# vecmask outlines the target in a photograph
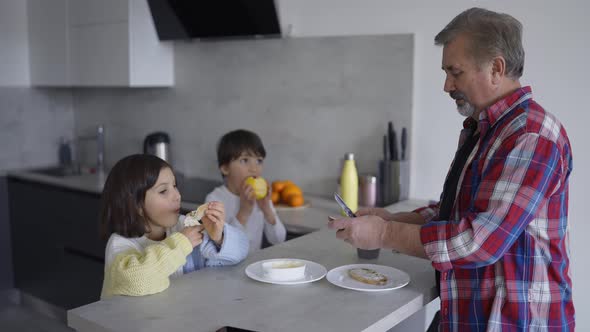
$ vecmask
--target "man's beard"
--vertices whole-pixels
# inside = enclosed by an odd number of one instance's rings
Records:
[[[450,93],[451,98],[455,100],[461,99],[463,101],[462,105],[457,104],[457,109],[458,113],[465,117],[469,117],[473,115],[475,111],[475,107],[469,102],[464,94],[460,92],[456,91]]]

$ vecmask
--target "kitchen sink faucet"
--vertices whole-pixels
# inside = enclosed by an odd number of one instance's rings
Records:
[[[104,125],[101,124],[97,126],[96,135],[91,135],[77,136],[77,141],[82,141],[95,140],[97,144],[97,154],[96,159],[97,157],[96,169],[98,173],[105,173],[105,134]],[[78,157],[78,159],[78,165],[80,162]],[[77,155],[79,156],[79,152]]]

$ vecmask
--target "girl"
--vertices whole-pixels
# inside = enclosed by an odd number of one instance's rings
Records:
[[[225,223],[225,212],[222,202],[210,202],[200,225],[192,227],[183,227],[184,216],[179,216],[181,197],[176,187],[175,177],[169,164],[155,156],[139,154],[125,157],[114,166],[106,181],[102,196],[101,221],[105,238],[109,236],[105,254],[105,273],[101,298],[105,298],[114,295],[126,295],[137,296],[158,293],[169,287],[169,276],[175,277],[207,266],[236,265],[245,258],[248,252],[248,238],[241,230]]]

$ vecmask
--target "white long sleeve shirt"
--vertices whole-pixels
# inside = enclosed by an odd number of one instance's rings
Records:
[[[224,185],[216,188],[206,196],[206,202],[215,201],[219,201],[223,202],[225,209],[226,223],[231,225],[243,227],[249,239],[250,247],[250,252],[261,249],[263,236],[263,232],[270,244],[277,244],[285,241],[286,237],[286,229],[278,216],[274,207],[271,202],[271,208],[276,221],[275,225],[272,225],[265,220],[262,210],[255,204],[251,214],[245,225],[242,225],[236,217],[240,207],[240,197],[232,192]]]

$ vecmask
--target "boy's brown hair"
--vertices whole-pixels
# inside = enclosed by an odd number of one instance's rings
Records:
[[[266,157],[266,151],[260,138],[256,133],[243,129],[239,129],[227,133],[220,138],[217,147],[218,166],[227,165],[232,161],[240,157],[242,153],[249,152],[257,156],[264,158]]]
[[[147,221],[140,213],[144,206],[146,192],[155,185],[162,169],[167,168],[172,169],[170,165],[156,156],[144,154],[134,154],[126,157],[118,161],[109,173],[105,183],[101,198],[101,205],[100,220],[102,237],[107,239],[113,232],[125,237],[139,237],[150,231]]]

